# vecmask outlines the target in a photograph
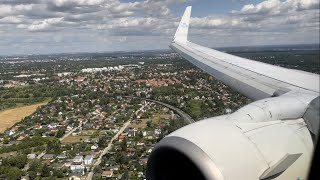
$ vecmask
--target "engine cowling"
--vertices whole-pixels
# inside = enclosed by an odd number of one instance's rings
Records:
[[[270,178],[287,179],[306,178],[312,153],[313,145],[312,139],[303,119],[284,121],[278,120],[274,121],[251,123],[237,123],[236,121],[228,120],[228,116],[222,116],[204,120],[191,124],[180,129],[167,136],[158,143],[149,157],[147,168],[147,179],[153,180],[166,179],[249,179],[266,179]]]

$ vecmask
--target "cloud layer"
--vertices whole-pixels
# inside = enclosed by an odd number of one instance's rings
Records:
[[[16,53],[41,53],[68,51],[93,51],[123,50],[152,49],[162,49],[167,47],[180,19],[179,13],[173,12],[172,7],[179,5],[185,6],[187,0],[148,0],[125,2],[118,0],[0,0],[0,32],[4,40],[0,44],[0,54],[8,53],[8,47],[15,47]],[[192,40],[208,46],[221,46],[290,43],[319,43],[319,0],[266,0],[256,4],[245,4],[242,8],[233,10],[224,14],[212,14],[205,17],[192,17],[190,31]]]

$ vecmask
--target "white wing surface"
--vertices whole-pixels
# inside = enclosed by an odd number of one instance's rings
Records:
[[[320,83],[319,75],[301,71],[288,69],[239,57],[225,53],[189,42],[187,39],[188,30],[191,11],[191,7],[188,7],[180,23],[170,47],[192,63],[231,87],[248,97],[254,100],[257,100],[270,97],[276,93],[282,94],[291,90],[303,89],[312,92],[319,93],[319,81]]]

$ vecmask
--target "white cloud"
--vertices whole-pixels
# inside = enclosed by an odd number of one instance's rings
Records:
[[[5,17],[1,19],[0,18],[0,23],[9,24],[17,24],[22,22],[22,19],[18,17],[14,16],[8,16],[6,17]]]
[[[30,31],[40,31],[48,29],[53,25],[58,23],[62,22],[63,18],[63,17],[59,18],[55,18],[45,19],[40,21],[36,21],[34,22],[29,26],[26,28]]]
[[[93,44],[93,48],[97,48],[96,43],[111,43],[107,46],[99,46],[99,48],[123,48],[138,48],[136,41],[149,40],[154,40],[165,49],[173,35],[180,19],[173,11],[173,4],[187,2],[192,0],[143,0],[128,2],[119,0],[7,0],[0,7],[0,25],[2,40],[0,45],[15,40],[22,44],[27,47],[40,42],[44,45],[52,42],[60,44],[57,48],[64,46],[69,47],[73,45],[87,47]],[[213,46],[263,44],[267,44],[273,41],[277,43],[301,43],[304,37],[306,42],[316,42],[319,36],[319,0],[266,0],[256,4],[248,4],[230,13],[210,15],[203,17],[192,16],[190,28],[190,38],[201,44]],[[60,36],[53,39],[58,31]],[[81,34],[81,36],[74,36],[74,34]],[[23,41],[27,38],[31,41]]]
[[[21,13],[25,13],[24,12],[32,10],[33,4],[26,4],[14,5],[0,4],[0,17],[8,16]]]
[[[266,0],[256,5],[252,4],[245,5],[240,11],[232,11],[232,13],[239,14],[270,14],[272,15],[291,12],[296,11],[302,10],[319,9],[319,0],[287,0],[283,1],[279,0]]]
[[[106,0],[52,0],[52,4],[53,3],[58,6],[62,6],[71,4],[82,5],[97,5],[102,3]]]

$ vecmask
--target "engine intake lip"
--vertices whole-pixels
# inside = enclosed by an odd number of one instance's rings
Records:
[[[222,174],[213,161],[203,150],[189,140],[180,137],[174,136],[170,136],[161,140],[156,146],[149,157],[147,165],[147,180],[172,179],[197,179],[224,180]]]

